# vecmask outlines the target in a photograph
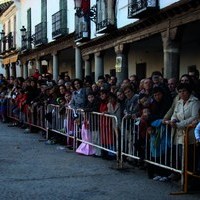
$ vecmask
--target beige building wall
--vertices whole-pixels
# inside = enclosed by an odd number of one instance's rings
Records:
[[[180,76],[188,72],[188,66],[195,65],[196,65],[197,68],[200,72],[200,48],[199,46],[200,44],[196,43],[195,43],[184,45],[184,49],[181,50],[180,67]]]
[[[115,55],[114,49],[108,49],[108,50],[104,52],[104,74],[110,74],[110,70],[113,69],[115,69],[116,53]]]
[[[134,48],[133,45],[130,49],[128,57],[128,60],[129,76],[133,74],[136,74],[136,65],[140,63],[146,63],[147,68],[146,69],[146,75],[147,77],[150,76],[153,71],[158,70],[162,72],[163,62],[163,54],[160,50],[154,51],[156,50],[151,50],[139,47]]]

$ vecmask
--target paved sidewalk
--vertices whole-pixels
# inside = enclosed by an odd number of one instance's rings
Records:
[[[0,199],[3,200],[74,200],[142,200],[150,199],[157,200],[168,200],[172,199],[179,200],[195,200],[200,199],[200,194],[184,195],[173,196],[169,193],[179,191],[180,188],[173,184],[169,183],[163,183],[154,181],[148,179],[144,171],[137,169],[122,170],[122,171],[111,169],[116,162],[104,160],[92,157],[79,155],[69,150],[67,150],[58,144],[52,145],[48,145],[38,140],[42,139],[41,135],[36,133],[28,134],[24,134],[22,129],[14,127],[7,127],[7,124],[0,123],[0,139],[1,143],[0,148]]]

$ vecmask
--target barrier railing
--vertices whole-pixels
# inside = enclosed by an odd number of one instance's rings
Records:
[[[140,127],[136,126],[136,120],[135,120],[128,118],[124,117],[122,120],[121,129],[121,154],[120,163],[120,167],[123,167],[124,158],[131,158],[139,160],[140,158],[134,144],[136,144],[136,141],[139,141],[139,128]]]
[[[23,109],[17,106],[12,99],[8,99],[7,104],[7,117],[16,121],[23,123],[27,125],[36,127],[45,131],[46,131],[46,122],[45,117],[47,109],[46,110],[46,105],[42,105],[34,104],[29,106],[27,105],[24,106]]]
[[[45,131],[46,131],[46,121],[45,117],[47,109],[46,110],[46,105],[44,104],[45,105],[32,104],[34,105],[27,106],[26,110],[25,111],[25,118],[24,123],[26,123],[26,124],[31,126],[36,127]]]
[[[124,117],[122,120],[121,133],[121,152],[120,167],[123,167],[124,158],[129,159],[143,160],[147,163],[173,171],[181,174],[182,178],[182,186],[183,184],[184,158],[184,145],[174,144],[173,140],[174,140],[173,134],[171,134],[171,130],[168,126],[161,123],[160,119],[159,124],[144,129],[145,123],[144,125],[141,119],[135,119],[135,120],[128,118]]]
[[[76,116],[76,120],[74,117],[74,110],[69,108],[65,108],[65,112],[63,113],[60,112],[60,106],[58,105],[49,104],[47,107],[47,112],[46,116],[47,120],[47,127],[46,138],[49,138],[49,132],[50,130],[54,132],[62,135],[66,137],[67,143],[67,145],[72,147],[75,150],[77,147],[76,139],[76,135],[79,130],[79,123],[81,120],[81,116],[80,114]]]
[[[112,115],[95,112],[87,112],[81,111],[82,118],[81,125],[81,129],[76,136],[78,142],[81,142],[87,145],[89,145],[88,148],[93,147],[91,154],[94,154],[98,156],[107,156],[111,158],[116,158],[118,162],[119,160],[119,144],[118,146],[119,139],[118,124],[117,117]],[[86,150],[90,151],[89,149]]]
[[[48,139],[49,130],[66,137],[67,144],[72,146],[73,150],[80,150],[81,144],[83,144],[89,148],[93,148],[92,154],[101,155],[102,157],[102,152],[115,156],[118,162],[118,167],[123,167],[124,159],[142,160],[149,164],[163,168],[181,175],[181,186],[183,186],[183,193],[188,193],[188,176],[192,176],[200,179],[200,175],[196,174],[197,148],[194,144],[193,149],[194,156],[191,158],[192,152],[188,153],[191,149],[191,144],[190,146],[188,136],[191,129],[190,125],[185,131],[185,140],[184,144],[180,144],[176,143],[176,137],[170,127],[161,123],[161,121],[153,125],[151,123],[151,128],[146,129],[141,119],[132,119],[124,117],[122,120],[121,127],[118,127],[118,122],[116,116],[95,112],[85,112],[81,110],[76,111],[70,108],[66,108],[66,111],[61,113],[58,105],[49,104],[47,107],[39,105],[33,105],[27,109],[25,113],[19,110],[15,109],[16,107],[11,99],[8,99],[7,112],[8,117],[20,121],[23,117],[24,114],[25,123],[42,129],[46,131],[46,139]],[[192,166],[188,167],[188,162],[193,163]]]
[[[89,147],[94,147],[94,154],[101,156],[101,150],[103,150],[117,156],[118,161],[118,151],[119,153],[118,146],[118,125],[117,118],[111,115],[94,112],[85,112],[80,109],[76,110],[76,111],[70,108],[66,108],[66,112],[61,115],[59,111],[60,107],[56,105],[48,105],[47,113],[50,117],[50,121],[48,121],[47,129],[55,132],[62,135],[66,136],[67,140],[67,144],[72,146],[75,151],[79,146],[82,143],[89,145]],[[87,131],[87,133],[83,135],[83,131]],[[47,139],[48,137],[48,130],[47,132]]]
[[[15,108],[17,112],[17,106],[14,101],[13,99],[7,99],[7,117],[8,117],[14,120],[19,121],[20,117],[20,112],[16,113],[14,111]]]
[[[189,144],[189,132],[194,129],[194,126],[190,125],[189,125],[186,130],[184,139],[185,145],[184,158],[185,158],[184,162],[185,162],[184,174],[184,178],[183,193],[188,193],[188,177],[190,176],[194,178],[200,179],[200,175],[199,170],[197,174],[197,169],[200,165],[200,148],[199,144]],[[190,167],[189,165],[190,162]]]

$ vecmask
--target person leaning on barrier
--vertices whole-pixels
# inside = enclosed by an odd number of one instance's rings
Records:
[[[140,161],[138,163],[138,167],[143,168],[144,168],[144,163],[143,161],[145,157],[146,136],[146,134],[147,130],[150,125],[150,115],[151,115],[150,111],[150,107],[152,100],[152,98],[148,97],[150,96],[144,93],[141,93],[139,96],[138,104],[139,106],[139,113],[137,117],[138,120],[139,136],[135,142],[134,146],[135,146],[136,151],[138,152],[138,156],[140,157]]]
[[[85,140],[87,140],[87,142],[91,142],[96,145],[100,145],[99,129],[98,123],[99,118],[94,114],[91,112],[99,112],[99,101],[96,97],[96,94],[93,92],[89,92],[87,96],[87,103],[84,109],[84,113],[82,125],[84,122],[84,128],[87,128],[87,131],[84,133],[89,137],[85,137]],[[91,154],[91,152],[96,156],[100,156],[101,154],[101,150],[98,148],[89,146],[88,149],[89,149]]]
[[[125,104],[126,98],[124,93],[122,89],[121,88],[117,91],[116,96],[117,94],[117,99],[120,104],[120,117],[121,115],[120,124],[121,122],[121,121],[124,115]]]
[[[87,96],[87,100],[88,100],[86,105],[84,109],[83,108],[84,112],[98,112],[99,110],[99,101],[96,97],[96,94],[93,92],[89,92]]]
[[[137,114],[139,111],[138,100],[138,96],[139,98],[138,94],[134,93],[136,92],[136,87],[135,89],[133,84],[129,84],[127,85],[123,88],[123,91],[126,97],[124,113],[125,117],[129,117],[133,119],[135,119],[137,115]]]
[[[179,94],[179,98],[180,98],[175,106],[175,108],[173,114],[171,118],[170,124],[172,127],[177,129],[178,130],[174,133],[176,137],[175,136],[174,142],[179,144],[183,144],[183,129],[187,127],[192,121],[198,118],[198,111],[200,107],[200,102],[197,98],[192,95],[192,90],[189,84],[185,83],[181,83],[177,88]],[[190,138],[189,142],[192,143],[194,143],[194,138],[193,134],[189,134]]]
[[[74,90],[72,93],[72,99],[70,103],[70,106],[71,108],[76,110],[77,109],[82,109],[86,106],[87,98],[86,90],[83,86],[83,82],[79,79],[74,79],[73,83],[72,81],[72,86]]]
[[[176,92],[177,94],[173,99],[172,105],[171,106],[167,113],[165,115],[163,119],[163,120],[164,125],[167,121],[167,124],[170,120],[173,113],[178,100],[180,99],[179,95],[178,94],[177,89],[176,87]],[[176,84],[179,85],[181,83],[185,83],[189,84],[192,89],[193,89],[193,82],[191,78],[188,74],[184,74],[180,77],[179,81],[180,82]],[[195,96],[194,90],[193,92],[192,90],[192,94]]]
[[[198,118],[198,111],[200,107],[200,102],[196,97],[192,95],[192,89],[190,84],[186,83],[180,83],[177,88],[179,99],[176,104],[174,110],[173,114],[170,121],[168,122],[171,126],[172,127],[173,141],[174,145],[178,145],[178,164],[179,168],[181,168],[182,156],[183,151],[182,150],[184,143],[184,137],[185,131],[188,125]],[[193,152],[193,144],[195,143],[194,130],[195,129],[190,129],[188,133],[189,143],[189,168],[192,168]]]
[[[171,105],[171,102],[166,98],[166,94],[164,89],[163,88],[159,86],[155,86],[153,89],[153,97],[149,107],[150,107],[150,115],[149,117],[151,131],[149,139],[150,149],[150,155],[149,159],[151,159],[151,161],[156,162],[160,164],[163,164],[166,157],[166,152],[168,151],[168,147],[169,145],[164,142],[166,134],[165,128],[162,124],[162,120],[164,116],[169,109]],[[149,163],[147,167],[147,170],[149,178],[153,178],[153,180],[165,181],[167,180],[168,172],[162,168],[158,166],[153,165]],[[148,126],[147,131],[149,131],[149,127]]]
[[[109,122],[105,116],[103,115],[102,114],[99,118],[99,128],[100,126],[99,135],[100,139],[99,140],[101,144],[103,147],[107,147],[109,142],[110,143],[111,143],[110,139],[108,142],[107,137],[107,132],[110,136],[110,128],[108,131]],[[107,105],[108,103],[109,94],[108,90],[104,89],[103,89],[99,91],[100,95],[100,99],[99,112],[103,114],[107,113],[108,109]],[[108,152],[105,150],[101,150],[101,156],[106,159],[109,158]]]

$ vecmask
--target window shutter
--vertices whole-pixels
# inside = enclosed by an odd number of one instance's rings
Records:
[[[67,0],[60,0],[60,4],[61,16],[61,20],[62,34],[66,34],[67,32]]]
[[[31,28],[31,9],[30,7],[27,11],[27,35],[28,41],[27,46],[28,44],[27,48],[30,49],[31,47],[31,42],[29,38],[31,38],[31,31],[32,33]]]
[[[43,43],[46,43],[47,41],[47,0],[41,0],[41,14],[42,30],[42,39]]]

